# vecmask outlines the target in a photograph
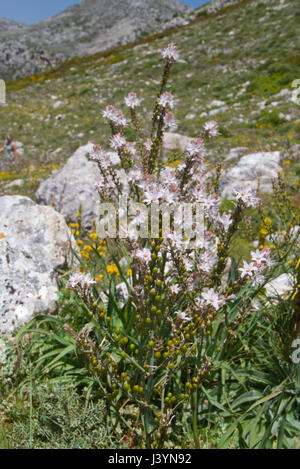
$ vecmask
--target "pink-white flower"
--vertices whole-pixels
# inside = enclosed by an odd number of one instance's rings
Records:
[[[193,157],[203,155],[204,151],[205,151],[205,147],[203,139],[199,138],[196,138],[187,144],[186,149],[187,153],[191,156]]]
[[[170,111],[171,112],[167,112],[164,117],[164,128],[167,129],[171,129],[177,126],[177,122],[174,116],[174,113]]]
[[[169,186],[175,185],[176,187],[178,184],[178,182],[176,176],[176,172],[174,169],[174,168],[167,167],[166,169],[162,170],[161,175],[161,180],[164,185]]]
[[[258,264],[259,265],[265,262],[266,262],[268,256],[268,252],[261,250],[263,251],[261,251],[257,249],[254,253],[254,251],[251,252],[251,257],[252,261]]]
[[[217,293],[211,288],[201,294],[201,296],[206,304],[210,306],[212,306],[217,310],[224,305],[225,302],[224,299],[220,299]]]
[[[108,105],[104,111],[102,113],[103,117],[110,121],[112,123],[120,127],[124,127],[127,125],[127,121],[122,112],[111,105]]]
[[[193,264],[191,260],[185,258],[183,261],[185,268],[187,272],[191,272],[193,269]]]
[[[125,147],[124,145],[125,150],[133,156],[135,156],[137,152],[136,150],[135,143],[136,142],[126,142]]]
[[[105,186],[105,182],[103,177],[101,178],[99,178],[97,182],[94,186],[97,191],[98,189],[99,193]]]
[[[241,278],[242,278],[246,277],[244,276],[253,277],[257,271],[257,268],[253,262],[252,263],[248,263],[245,261],[243,261],[243,267],[239,268],[239,270],[241,273]]]
[[[218,207],[220,199],[219,198],[217,195],[218,194],[212,194],[203,199],[204,211],[206,215],[207,216],[214,219],[217,214]]]
[[[124,226],[120,225],[119,230],[119,238],[123,239],[127,239],[131,241],[136,240],[139,238],[139,234],[137,230],[129,226]]]
[[[71,290],[77,287],[78,286],[80,286],[82,278],[82,274],[78,272],[70,276],[66,285],[66,288]]]
[[[133,109],[139,106],[140,105],[142,100],[139,98],[137,96],[135,92],[130,92],[126,98],[125,96],[125,103],[129,108]]]
[[[174,105],[174,99],[171,93],[167,92],[165,92],[159,97],[158,102],[159,105],[164,108],[168,107],[172,109]]]
[[[147,152],[151,152],[150,151],[152,147],[152,141],[149,137],[144,144],[144,146]]]
[[[174,43],[170,43],[162,52],[161,54],[163,58],[164,59],[168,62],[172,63],[177,61],[179,58],[179,56],[176,45]]]
[[[110,141],[110,146],[115,150],[119,150],[123,148],[126,144],[127,143],[125,137],[123,136],[119,133],[113,135]]]
[[[90,153],[90,158],[96,161],[99,161],[104,153],[100,145],[95,145],[94,144],[93,149]]]
[[[97,282],[93,280],[90,273],[86,274],[84,274],[82,275],[81,284],[82,288],[84,289],[88,288],[92,285],[96,283]]]
[[[183,171],[186,167],[186,163],[185,162],[181,162],[183,163],[178,164],[176,170],[177,168],[178,173],[179,172]]]
[[[205,251],[201,256],[200,258],[199,269],[204,272],[209,273],[210,273],[211,270],[213,266],[214,261],[210,252],[209,251]]]
[[[181,249],[183,245],[183,241],[182,236],[174,232],[169,232],[168,234],[167,232],[166,238],[169,242],[173,248],[180,250]]]
[[[86,274],[80,273],[78,272],[72,275],[71,275],[66,285],[66,289],[72,290],[78,288],[85,290],[89,288],[91,286],[96,283],[92,278],[90,273]]]
[[[248,186],[237,191],[236,189],[233,193],[234,197],[238,200],[242,200],[245,203],[246,207],[256,207],[259,201],[259,199],[255,196],[255,192],[253,190],[250,186]]]
[[[219,214],[218,221],[224,228],[224,231],[227,232],[229,228],[232,223],[232,219],[231,216],[224,213],[223,213],[221,217]]]
[[[148,205],[152,203],[159,203],[160,200],[164,195],[162,190],[158,188],[157,188],[150,190],[146,190],[144,193],[144,197],[143,202],[147,204]]]
[[[151,251],[149,249],[145,248],[144,249],[138,250],[135,252],[135,256],[139,259],[144,262],[149,262],[151,259]]]
[[[103,117],[111,121],[113,121],[115,117],[117,111],[115,107],[111,105],[108,105],[104,111],[102,113]]]
[[[252,278],[253,282],[253,286],[258,286],[262,285],[265,281],[265,277],[259,273],[256,273]]]
[[[180,320],[184,322],[189,322],[193,320],[185,313],[181,311],[178,311],[174,313],[177,317]]]
[[[170,286],[170,290],[172,294],[178,294],[180,292],[180,288],[178,284],[177,284]]]
[[[128,175],[127,177],[129,182],[135,183],[140,181],[142,178],[142,174],[140,170],[131,170]]]
[[[105,153],[103,152],[100,159],[98,160],[100,164],[100,165],[103,169],[107,169],[113,166],[113,162],[112,157],[109,153]]]
[[[214,121],[210,121],[206,123],[205,122],[204,129],[207,134],[209,138],[218,136],[218,124]]]

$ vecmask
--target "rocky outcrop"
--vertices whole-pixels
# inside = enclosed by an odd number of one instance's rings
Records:
[[[78,218],[77,214],[80,207],[82,211],[81,217],[83,225],[87,228],[91,227],[94,221],[96,221],[98,215],[99,197],[98,193],[94,186],[99,181],[99,170],[97,164],[88,160],[87,155],[93,148],[93,144],[90,143],[79,148],[68,160],[65,166],[60,170],[54,171],[51,176],[40,185],[36,194],[36,199],[40,204],[51,205],[65,217],[67,221],[71,221],[75,222]]]
[[[61,54],[51,54],[47,53],[37,45],[33,46],[27,44],[24,38],[16,39],[5,39],[0,36],[1,45],[0,54],[0,76],[6,79],[12,78],[15,79],[25,75],[33,74],[43,70],[48,67],[53,67],[63,60],[65,56]],[[18,33],[18,37],[22,36],[22,34]]]
[[[169,132],[165,132],[164,134],[164,138],[163,145],[165,151],[180,150],[178,151],[184,152],[188,143],[192,142],[192,138],[176,133]]]
[[[272,179],[276,178],[279,172],[282,169],[280,165],[280,154],[279,150],[274,152],[260,152],[244,155],[240,160],[237,165],[226,172],[221,181],[221,191],[222,197],[226,197],[230,198],[232,195],[234,190],[243,186],[251,186],[251,188],[256,189],[259,187],[262,192],[272,192]]]
[[[60,267],[71,265],[72,257],[70,250],[72,239],[64,218],[51,207],[38,206],[30,198],[19,196],[5,196],[0,198],[0,329],[0,333],[10,334],[14,329],[30,320],[35,314],[55,310],[56,306],[58,288],[56,278],[56,270]]]
[[[5,55],[0,58],[0,71],[4,78],[10,74],[22,73],[19,60],[23,60],[24,67],[24,74],[34,73],[34,69],[37,65],[37,59],[30,60],[28,56],[28,50],[43,49],[43,54],[47,53],[53,59],[91,54],[134,41],[155,31],[160,31],[187,22],[185,15],[193,11],[188,7],[174,0],[84,0],[79,4],[73,5],[58,15],[18,31],[12,30],[9,36],[0,33],[1,50],[8,50],[9,56],[5,62]],[[20,49],[24,50],[20,56]]]

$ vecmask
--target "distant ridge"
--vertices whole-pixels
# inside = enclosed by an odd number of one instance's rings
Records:
[[[1,17],[0,18],[0,34],[9,30],[16,29],[25,28],[26,26],[13,20]]]
[[[242,2],[242,0],[212,0],[206,4],[203,5],[196,10],[198,11],[212,13],[216,12],[227,6],[233,5]],[[261,2],[266,2],[269,0],[261,0]]]
[[[42,58],[45,53],[49,64],[55,63],[69,57],[86,55],[105,50],[115,46],[132,42],[155,31],[161,31],[188,22],[187,17],[194,11],[187,6],[174,0],[84,0],[79,4],[72,6],[55,16],[30,26],[6,25],[0,32],[0,73],[5,77],[17,77],[30,73],[35,73],[43,65],[47,66],[47,61],[40,60],[40,55],[43,50]]]

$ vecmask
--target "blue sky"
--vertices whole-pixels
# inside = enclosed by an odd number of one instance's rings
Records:
[[[69,6],[80,2],[80,0],[8,0],[0,0],[0,17],[5,17],[27,24],[31,24],[54,15],[62,11]],[[182,2],[191,6],[196,7],[208,2],[208,0],[181,0]]]

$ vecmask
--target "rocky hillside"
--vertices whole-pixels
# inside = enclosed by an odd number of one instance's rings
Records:
[[[106,145],[109,138],[109,129],[102,117],[102,112],[109,103],[124,109],[124,97],[131,91],[135,91],[144,99],[141,111],[148,123],[151,117],[152,104],[160,82],[162,69],[159,51],[170,41],[176,42],[180,53],[180,62],[173,67],[170,89],[176,97],[175,115],[177,120],[177,127],[174,132],[188,136],[198,136],[199,128],[208,120],[215,119],[221,127],[220,136],[212,142],[211,156],[230,168],[236,165],[242,156],[260,152],[281,152],[281,162],[291,168],[292,174],[299,173],[300,107],[292,101],[293,81],[299,78],[300,56],[300,40],[297,31],[299,23],[299,0],[271,0],[264,2],[253,0],[244,0],[239,4],[233,5],[212,15],[201,15],[191,24],[159,34],[133,46],[119,47],[107,52],[72,60],[34,77],[26,77],[7,83],[7,105],[0,108],[0,142],[7,132],[13,132],[16,141],[22,142],[24,154],[19,159],[19,166],[5,166],[0,153],[0,195],[15,193],[35,197],[36,189],[52,170],[62,167],[78,147],[91,142]]]
[[[0,17],[0,33],[3,33],[8,31],[9,30],[16,29],[20,30],[20,28],[23,29],[27,26],[12,20],[5,18]]]
[[[90,54],[133,41],[155,31],[159,31],[187,22],[185,16],[192,12],[188,7],[174,0],[83,0],[80,4],[72,6],[56,16],[30,26],[15,30],[0,34],[0,40],[2,44],[0,59],[0,73],[5,77],[16,77],[35,72],[48,64],[46,61],[40,60],[41,51],[49,58],[49,65],[68,57],[79,56]]]
[[[209,13],[213,13],[218,11],[225,7],[239,3],[242,0],[212,0],[206,4],[201,7],[198,8],[198,12],[202,13],[206,12]],[[261,0],[264,1],[269,1],[267,0]]]

